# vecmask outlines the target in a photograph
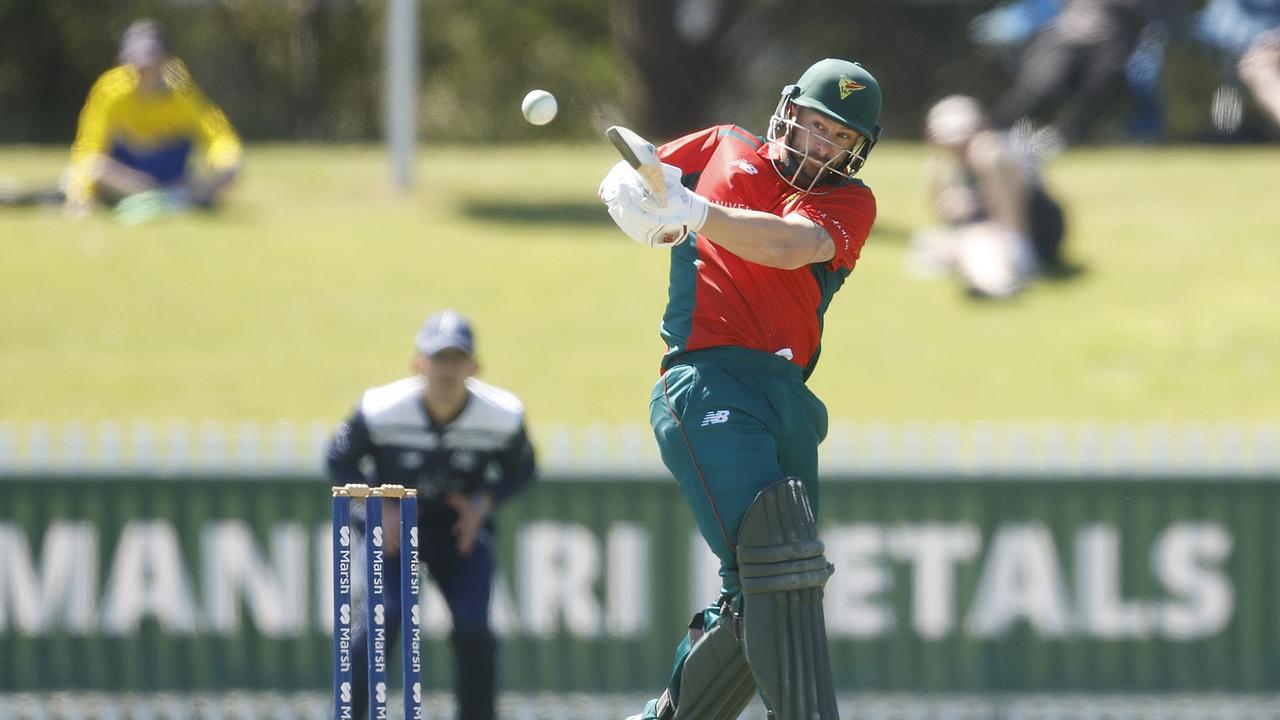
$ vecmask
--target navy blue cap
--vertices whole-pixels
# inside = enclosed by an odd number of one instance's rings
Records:
[[[455,311],[446,310],[435,313],[428,317],[415,339],[415,348],[417,352],[426,355],[433,355],[447,349],[454,348],[462,350],[469,355],[474,354],[474,338],[469,321]]]

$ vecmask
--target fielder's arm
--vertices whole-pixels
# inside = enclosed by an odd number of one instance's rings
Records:
[[[721,206],[710,203],[707,218],[699,233],[742,258],[759,264],[782,269],[795,269],[809,264],[829,261],[835,257],[835,244],[828,232],[806,217],[795,213],[782,217],[759,211]]]
[[[337,427],[326,447],[326,468],[330,480],[334,485],[355,484],[379,485],[376,479],[370,480],[360,469],[361,460],[370,455],[374,448],[370,434],[362,413],[358,409]],[[382,499],[382,510],[384,521],[384,551],[389,555],[398,556],[399,536],[397,532],[386,532],[387,528],[396,528],[396,523],[389,523],[387,519],[399,519],[398,500]]]
[[[388,558],[399,557],[400,534],[398,530],[399,526],[400,508],[398,499],[384,498],[382,502],[382,512],[384,532],[383,537],[383,549]]]

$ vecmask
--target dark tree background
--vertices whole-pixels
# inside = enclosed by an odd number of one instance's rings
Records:
[[[966,92],[991,101],[1009,84],[1009,72],[998,59],[983,54],[969,39],[968,24],[975,15],[997,4],[993,0],[465,0],[420,0],[421,76],[420,128],[425,140],[467,142],[563,139],[596,136],[605,125],[622,121],[660,140],[713,122],[736,122],[760,133],[781,89],[816,59],[833,55],[862,61],[882,83],[886,103],[883,123],[889,138],[918,138],[922,113],[931,101],[951,92]],[[372,140],[381,134],[384,0],[0,0],[0,142],[70,142],[83,98],[96,76],[113,64],[121,31],[136,17],[151,16],[168,23],[175,47],[208,95],[225,109],[241,133],[251,139]],[[1196,137],[1207,126],[1209,98],[1220,80],[1198,49],[1175,46],[1166,81],[1174,137]],[[549,127],[531,128],[519,117],[518,100],[534,86],[552,90],[561,102],[561,115]]]

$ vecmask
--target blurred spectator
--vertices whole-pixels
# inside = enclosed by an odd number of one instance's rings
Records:
[[[237,175],[242,155],[241,142],[224,114],[203,96],[183,62],[172,55],[164,28],[153,20],[138,20],[124,32],[119,57],[120,65],[105,72],[92,86],[80,117],[66,190],[66,206],[74,215],[85,212],[95,200],[114,206],[121,221],[138,222],[160,214],[182,210],[192,206],[212,207]],[[204,146],[205,171],[195,172],[188,163],[192,148]]]
[[[1025,118],[1032,118],[1054,108],[1063,117],[1057,131],[1065,142],[1080,140],[1100,114],[1108,108],[1126,79],[1135,93],[1141,115],[1134,128],[1148,135],[1159,130],[1158,80],[1168,26],[1176,19],[1184,0],[1065,0],[1060,13],[1033,39],[1023,55],[1013,87],[1000,99],[994,113],[996,125],[1004,129]]]
[[[1275,124],[1280,126],[1280,0],[1209,0],[1204,9],[1197,17],[1196,28],[1198,36],[1214,50],[1220,53],[1229,77],[1236,78],[1248,87],[1258,104]],[[1237,111],[1234,123],[1238,125],[1239,119]],[[1236,128],[1227,127],[1219,129],[1232,130]],[[1220,124],[1216,117],[1215,124]]]
[[[970,25],[970,32],[975,42],[997,51],[1007,62],[1013,62],[1033,36],[1052,22],[1061,10],[1061,0],[1016,0],[996,7],[975,17]]]
[[[1049,196],[1029,155],[1017,148],[1003,132],[991,128],[983,108],[971,97],[956,95],[945,98],[931,108],[926,118],[926,138],[942,152],[930,160],[928,183],[931,203],[943,225],[919,232],[911,239],[910,270],[921,276],[953,271],[973,294],[984,297],[1003,297],[1014,294],[1040,272],[1059,273],[1064,270],[1060,252],[1064,233],[1064,219],[1060,206]]]
[[[1163,140],[1165,136],[1166,126],[1162,79],[1168,48],[1173,32],[1170,18],[1147,24],[1141,33],[1136,47],[1127,60],[1125,74],[1132,104],[1128,129],[1130,137],[1136,140],[1152,142]]]
[[[1165,112],[1160,83],[1171,30],[1164,22],[1156,22],[1145,26],[1136,47],[1126,62],[1125,76],[1133,105],[1128,131],[1132,138],[1144,141],[1155,141],[1163,138],[1165,130]],[[1062,10],[1062,0],[1014,0],[979,15],[970,23],[970,32],[975,42],[992,50],[1011,69],[1017,69],[1022,52],[1034,35],[1050,25]]]

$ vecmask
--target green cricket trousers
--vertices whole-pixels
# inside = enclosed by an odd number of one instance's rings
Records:
[[[743,348],[721,347],[683,353],[673,359],[653,389],[649,415],[662,458],[695,516],[699,531],[720,560],[723,595],[735,599],[740,592],[736,551],[738,529],[743,518],[760,491],[789,476],[802,479],[816,516],[819,507],[817,447],[828,431],[826,406],[805,386],[802,369],[780,356]]]

